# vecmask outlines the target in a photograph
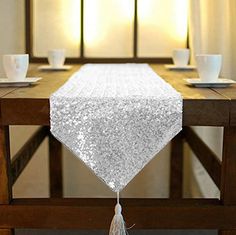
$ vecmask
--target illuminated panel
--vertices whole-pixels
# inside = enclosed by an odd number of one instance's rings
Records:
[[[33,46],[34,44],[33,52],[34,56],[42,57],[47,55],[47,51],[50,49],[65,48],[67,57],[79,57],[80,35],[80,10],[81,5],[80,0],[33,0],[33,13],[34,17],[33,22]]]
[[[133,53],[133,29],[134,7],[134,0],[84,0],[84,32],[85,54],[86,57],[132,57]]]
[[[170,57],[174,48],[182,48],[186,47],[187,33],[187,17],[188,7],[187,0],[138,0],[138,56],[143,57]]]

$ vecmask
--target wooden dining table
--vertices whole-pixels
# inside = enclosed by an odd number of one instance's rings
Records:
[[[167,82],[183,95],[183,130],[171,141],[170,180],[170,189],[169,198],[164,199],[152,198],[122,198],[121,201],[124,206],[123,212],[128,227],[135,222],[135,229],[216,229],[221,233],[229,235],[236,234],[236,84],[226,88],[196,88],[187,84],[184,78],[192,78],[197,76],[196,71],[180,70],[167,70],[162,64],[151,64],[152,68]],[[0,210],[0,235],[14,234],[14,229],[28,228],[39,229],[108,229],[114,212],[115,198],[63,198],[62,145],[50,133],[50,114],[49,99],[50,95],[66,82],[71,75],[82,66],[75,63],[69,71],[46,71],[38,70],[39,64],[30,64],[28,76],[33,77],[43,77],[39,82],[28,87],[10,87],[0,88]],[[49,153],[49,168],[50,198],[12,198],[12,188],[19,176],[27,166],[35,151],[46,137],[48,137]],[[184,143],[188,144],[220,191],[220,198],[183,198],[183,171]],[[195,132],[192,126],[215,126],[224,127],[222,161],[215,155]],[[10,156],[10,146],[9,129],[10,125],[38,125],[39,129],[34,133],[14,156]]]

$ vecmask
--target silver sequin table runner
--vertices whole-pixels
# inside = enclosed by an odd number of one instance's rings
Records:
[[[182,98],[180,94],[167,83],[158,76],[147,64],[88,64],[81,67],[79,71],[72,75],[70,79],[50,97],[50,111],[51,133],[79,158],[101,179],[115,192],[121,191],[144,166],[178,133],[182,128]]]

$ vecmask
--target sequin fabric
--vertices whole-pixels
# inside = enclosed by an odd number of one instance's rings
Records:
[[[52,134],[79,158],[101,179],[115,192],[121,191],[166,144],[182,129],[182,98],[180,94],[161,78],[146,64],[86,64],[67,81],[64,85],[51,95],[50,100],[50,112],[51,130]]]

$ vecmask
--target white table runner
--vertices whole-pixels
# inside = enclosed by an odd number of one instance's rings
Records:
[[[50,96],[50,107],[51,129],[52,134],[67,147],[78,157],[101,179],[115,192],[121,191],[144,166],[178,133],[182,128],[182,98],[180,94],[162,79],[146,64],[88,64],[83,66],[58,90]]]

